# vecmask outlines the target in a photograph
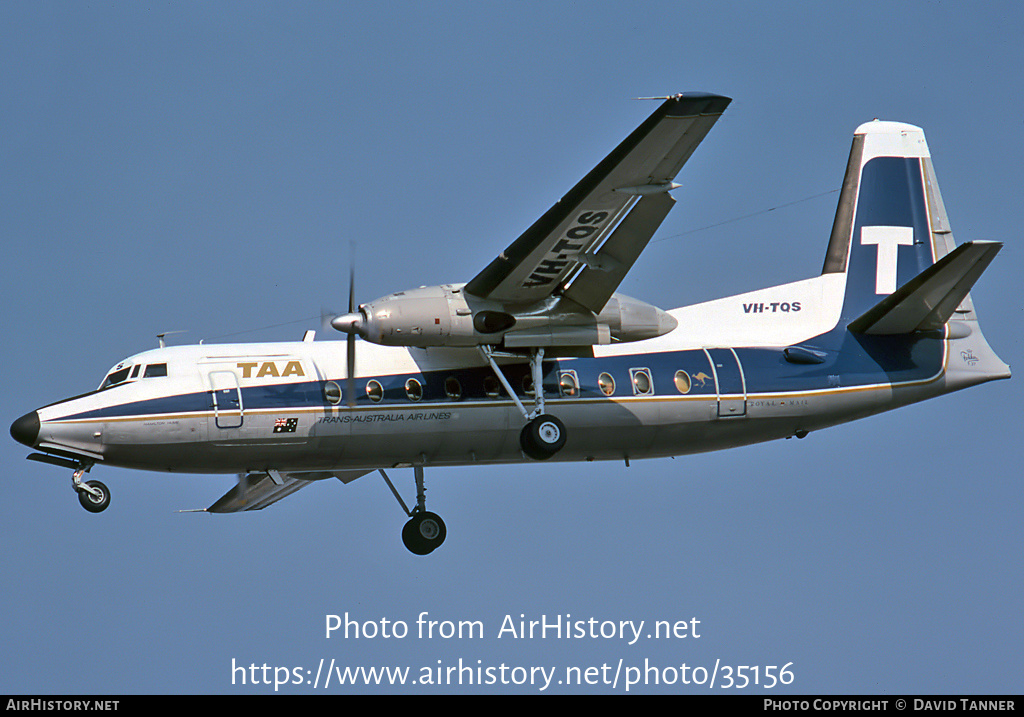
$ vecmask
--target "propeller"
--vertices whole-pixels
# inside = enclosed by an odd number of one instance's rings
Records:
[[[321,304],[320,313],[320,331],[325,334],[334,329],[330,323],[333,319],[339,316],[341,312],[335,310],[335,308]]]
[[[347,405],[351,408],[355,406],[355,343],[357,335],[363,335],[365,328],[362,314],[356,310],[354,284],[355,272],[353,259],[350,263],[350,275],[348,305],[348,313],[338,316],[331,320],[331,325],[334,329],[347,334],[347,383],[346,387]]]

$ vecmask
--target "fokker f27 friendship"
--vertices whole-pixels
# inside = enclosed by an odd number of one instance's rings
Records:
[[[95,391],[38,408],[13,422],[11,436],[37,451],[27,458],[73,470],[72,485],[87,511],[105,510],[111,493],[100,481],[82,479],[96,464],[173,472],[239,474],[238,484],[206,510],[214,514],[261,509],[316,481],[334,477],[346,483],[378,469],[409,518],[401,534],[411,552],[427,555],[446,539],[442,518],[426,509],[423,468],[532,461],[624,460],[682,455],[796,436],[1011,375],[983,338],[969,291],[1002,246],[997,242],[954,243],[922,129],[902,123],[872,120],[856,130],[821,275],[809,279],[667,311],[618,293],[617,287],[674,205],[675,176],[730,103],[729,97],[690,92],[668,98],[580,182],[469,282],[400,291],[355,307],[350,281],[349,312],[331,320],[348,342],[316,342],[309,331],[301,342],[174,346],[141,352],[116,364]],[[413,510],[406,507],[385,469],[412,466],[418,495]]]

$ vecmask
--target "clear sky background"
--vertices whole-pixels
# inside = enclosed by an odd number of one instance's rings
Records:
[[[448,522],[448,542],[426,559],[410,555],[399,539],[404,515],[379,477],[314,485],[260,513],[223,516],[174,512],[208,506],[234,484],[233,476],[180,476],[98,468],[92,473],[112,489],[112,507],[100,516],[82,511],[63,469],[27,462],[23,445],[0,440],[5,490],[0,512],[0,693],[273,693],[232,678],[231,662],[316,670],[321,659],[351,666],[444,667],[597,667],[762,666],[791,664],[793,684],[760,693],[1020,693],[1022,685],[1021,323],[1024,12],[1017,2],[696,3],[650,2],[389,3],[372,9],[343,3],[127,3],[3,2],[0,7],[0,223],[4,353],[0,403],[5,425],[38,406],[92,389],[120,358],[156,345],[156,333],[186,329],[171,342],[295,340],[319,324],[320,309],[345,307],[350,243],[355,240],[360,300],[415,286],[470,280],[656,107],[633,97],[699,90],[726,94],[735,100],[680,175],[677,205],[620,289],[666,309],[804,278],[820,273],[837,193],[700,231],[693,231],[839,188],[855,126],[877,117],[924,126],[956,239],[1007,242],[972,293],[987,339],[1019,376],[794,440],[670,460],[427,470],[428,505]],[[569,616],[574,620],[700,620],[697,639],[498,639],[503,619]],[[406,639],[325,639],[325,615],[346,613],[360,621],[406,621]],[[418,639],[415,622],[422,610],[433,620],[480,620],[483,639]],[[411,470],[390,472],[408,502],[414,495]],[[485,685],[482,692],[537,692],[529,685]],[[655,690],[709,692],[708,686],[673,685]],[[403,691],[476,690],[417,686]],[[597,684],[571,691],[612,692]]]

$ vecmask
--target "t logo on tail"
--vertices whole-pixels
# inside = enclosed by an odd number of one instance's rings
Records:
[[[861,245],[877,245],[876,278],[875,293],[881,295],[891,294],[896,291],[898,252],[898,245],[913,245],[913,228],[902,226],[864,226],[861,230]]]

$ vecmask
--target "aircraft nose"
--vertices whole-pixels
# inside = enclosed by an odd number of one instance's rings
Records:
[[[10,433],[15,440],[30,447],[33,447],[38,437],[40,426],[39,414],[35,410],[19,418],[13,422],[10,428]]]

